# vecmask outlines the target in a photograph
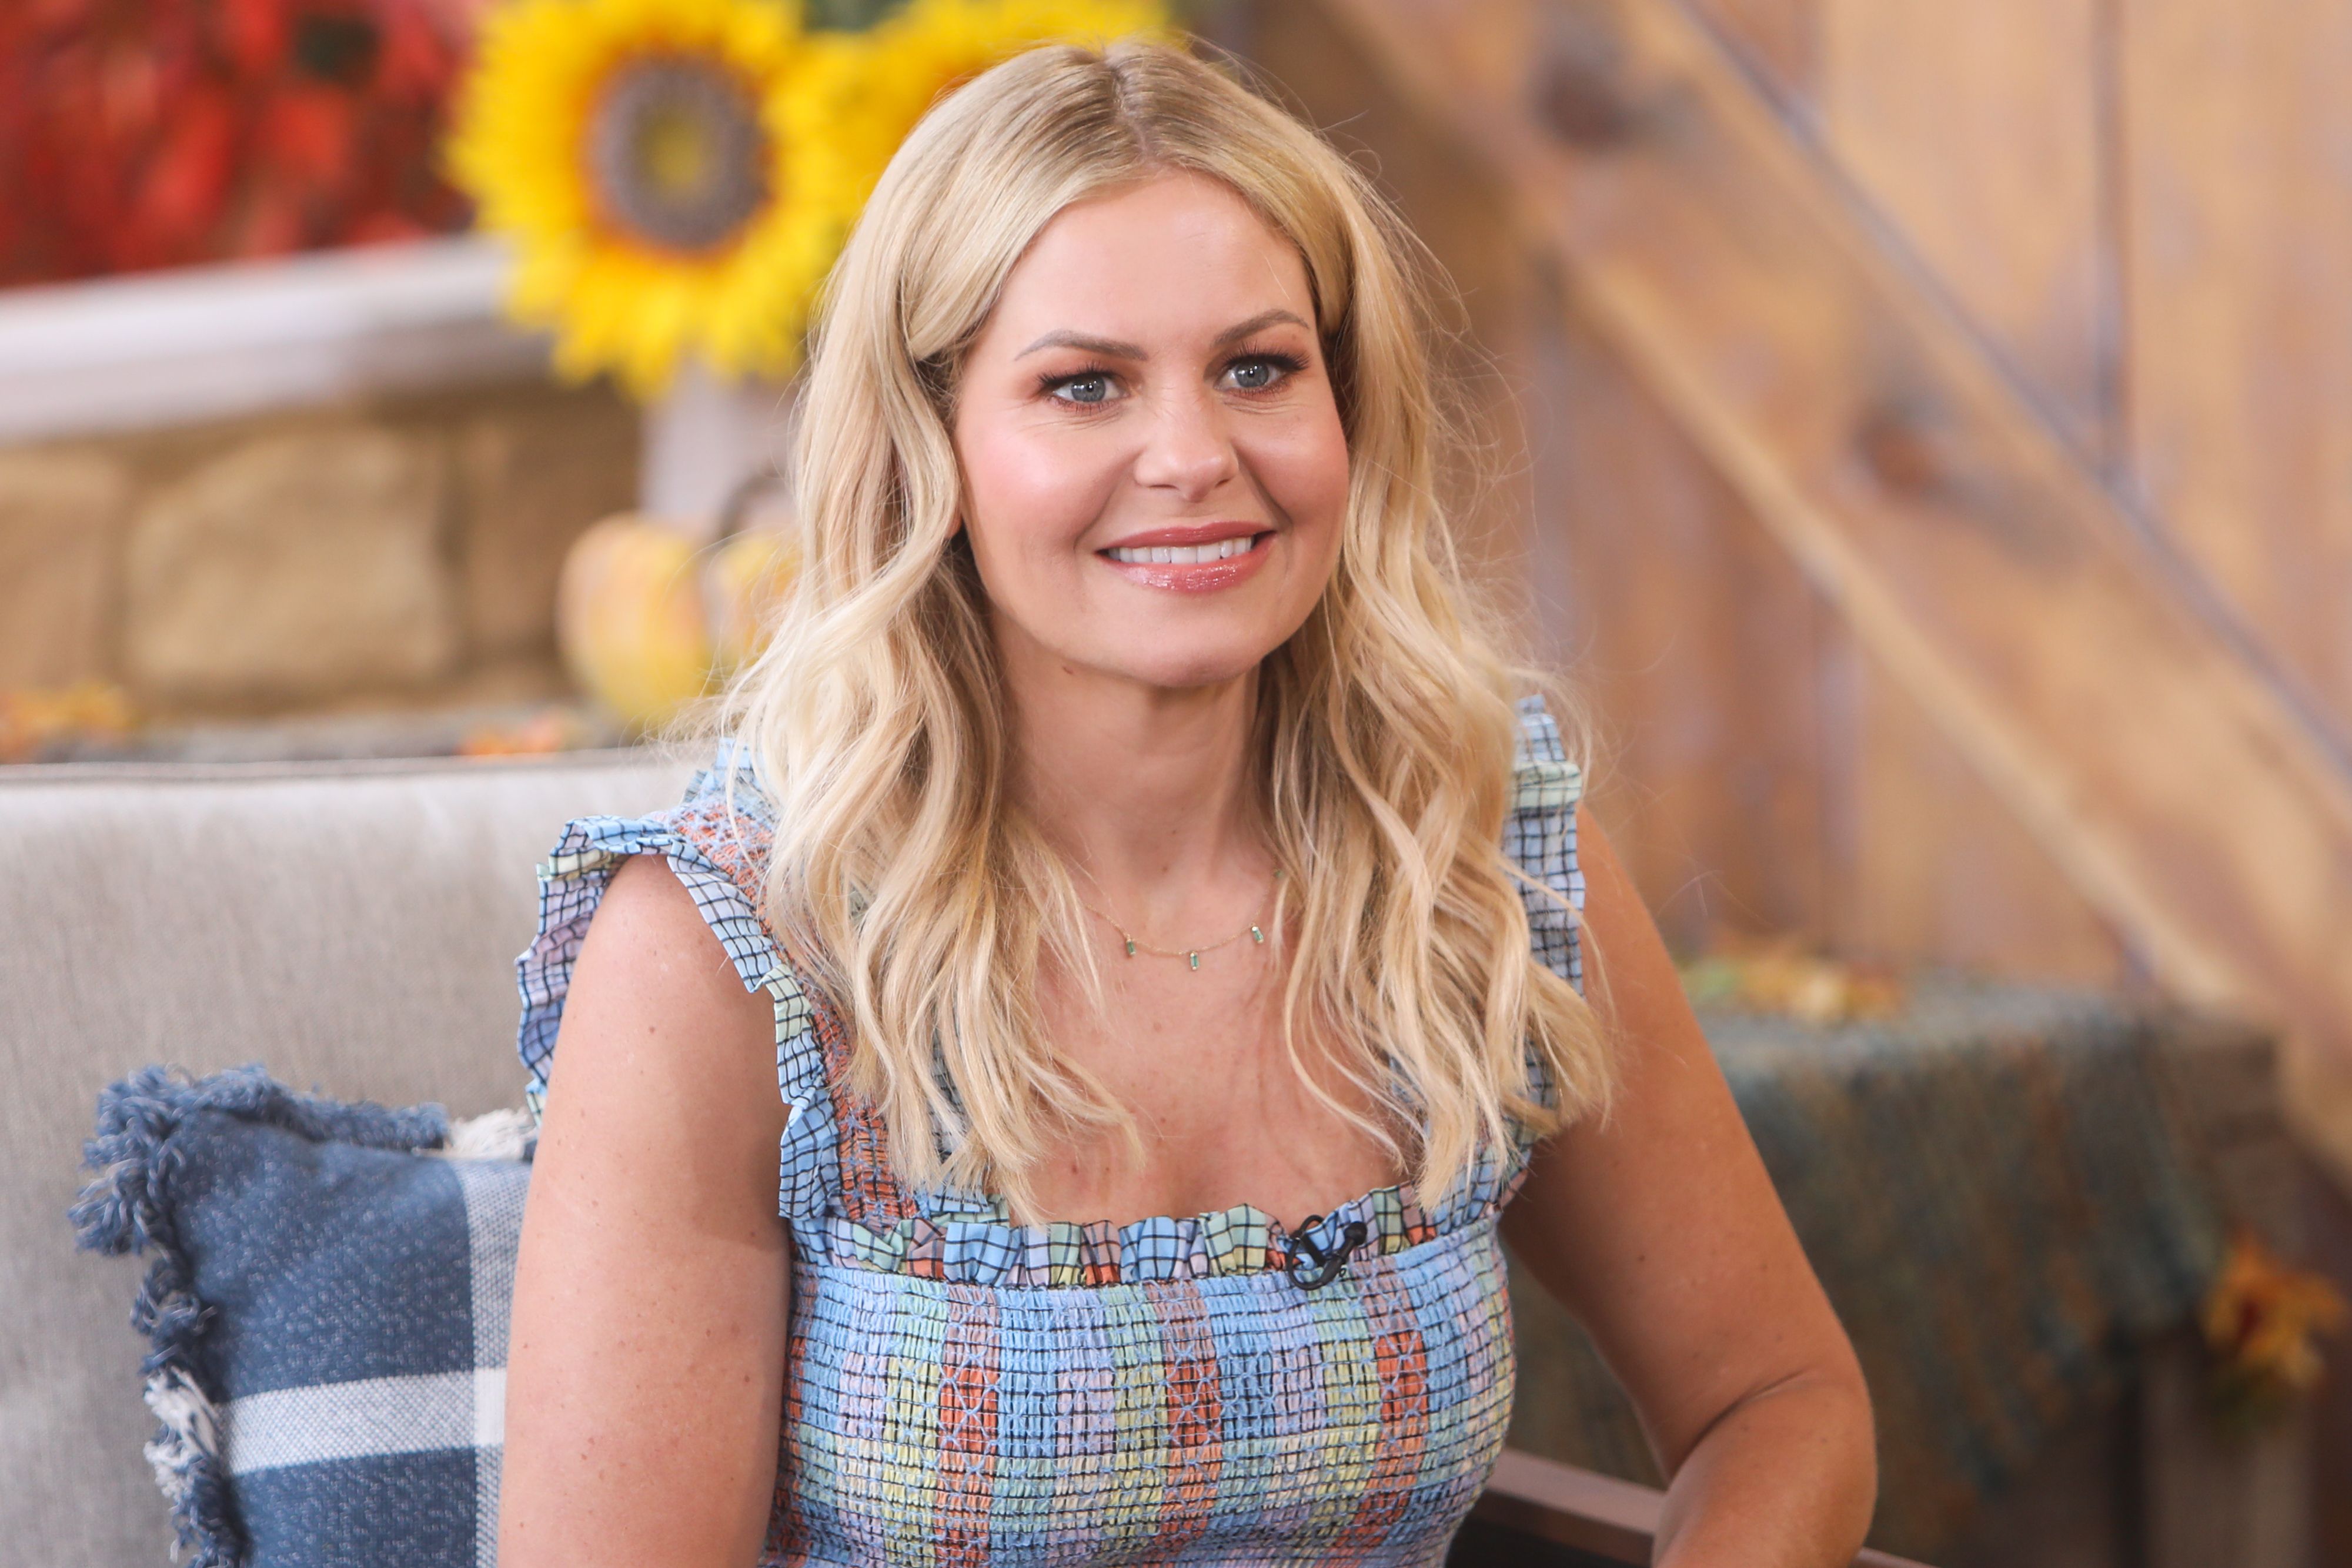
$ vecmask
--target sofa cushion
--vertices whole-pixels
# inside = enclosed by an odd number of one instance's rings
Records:
[[[154,1424],[136,1396],[142,1347],[124,1320],[138,1281],[135,1264],[76,1258],[68,1224],[91,1103],[107,1083],[158,1060],[203,1074],[259,1059],[288,1083],[394,1103],[437,1101],[464,1116],[517,1103],[521,1087],[512,1043],[520,1009],[512,962],[537,925],[537,863],[567,820],[588,813],[644,814],[678,798],[692,765],[631,751],[533,759],[152,768],[101,767],[0,768],[0,1062],[11,1092],[0,1103],[0,1537],[15,1558],[60,1568],[117,1568],[165,1561],[172,1530],[139,1449]]]
[[[190,1568],[483,1568],[494,1563],[509,1312],[527,1180],[528,1116],[497,1113],[451,1132],[439,1105],[401,1111],[295,1094],[254,1068],[194,1080],[149,1068],[105,1092],[86,1161],[97,1174],[74,1210],[81,1244],[95,1251],[152,1255],[135,1315],[153,1342],[144,1368],[146,1401],[162,1424],[146,1451],[173,1511]]]

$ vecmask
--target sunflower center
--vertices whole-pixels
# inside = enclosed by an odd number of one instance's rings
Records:
[[[712,63],[677,57],[631,61],[612,75],[590,114],[585,146],[589,175],[609,219],[644,243],[671,250],[699,252],[719,246],[736,234],[768,197],[768,142],[752,97],[728,70]]]

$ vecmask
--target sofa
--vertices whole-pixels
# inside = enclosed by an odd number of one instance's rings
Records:
[[[127,1322],[142,1263],[77,1253],[66,1214],[80,1185],[79,1153],[100,1090],[141,1066],[168,1061],[199,1074],[257,1061],[289,1085],[396,1105],[436,1101],[462,1117],[518,1104],[522,1079],[513,1049],[519,1006],[511,961],[535,928],[538,862],[572,816],[641,813],[677,800],[695,765],[684,755],[617,750],[501,760],[0,768],[0,1057],[10,1090],[0,1113],[0,1561],[64,1568],[123,1568],[169,1560],[169,1516],[141,1452],[155,1424],[139,1396],[144,1341]],[[2046,1565],[2122,1562],[2102,1500],[2130,1495],[2198,1515],[2199,1528],[2183,1531],[2147,1516],[2131,1533],[2151,1536],[2167,1568],[2297,1563],[2300,1442],[2293,1434],[2218,1450],[2194,1415],[2192,1359],[2176,1356],[2143,1406],[2087,1433],[1985,1521],[1979,1547],[1958,1559]],[[1656,1492],[1511,1453],[1480,1507],[1482,1522],[1627,1561],[1643,1561],[1659,1505]],[[1523,1382],[1565,1364],[1571,1326],[1534,1313],[1520,1324]],[[2251,1150],[2283,1151],[2266,1086],[2259,1096],[2228,1095]],[[1492,1532],[1478,1543],[1478,1561],[1508,1561]]]
[[[537,865],[568,817],[596,812],[638,814],[677,799],[692,769],[688,759],[651,752],[593,752],[536,758],[264,765],[37,767],[0,769],[0,1059],[8,1092],[0,1114],[0,1560],[54,1568],[121,1568],[168,1562],[171,1524],[141,1449],[155,1424],[139,1397],[143,1342],[127,1322],[142,1263],[77,1254],[66,1214],[81,1179],[78,1160],[100,1090],[141,1065],[167,1061],[201,1073],[257,1061],[288,1084],[395,1104],[437,1101],[462,1116],[520,1103],[514,958],[536,925]]]

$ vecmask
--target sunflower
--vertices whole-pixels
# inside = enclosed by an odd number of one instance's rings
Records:
[[[454,179],[476,199],[482,225],[510,236],[519,253],[509,305],[521,321],[556,329],[556,369],[575,379],[611,370],[640,397],[658,392],[683,357],[695,356],[721,373],[781,377],[796,366],[812,301],[862,204],[907,132],[941,94],[1034,44],[1165,32],[1169,18],[1157,0],[914,0],[866,30],[808,31],[791,0],[518,0],[488,14],[448,154]]]
[[[448,157],[456,179],[478,202],[481,224],[509,235],[519,252],[509,302],[519,319],[556,329],[556,368],[574,379],[610,370],[641,397],[659,391],[683,356],[694,355],[725,374],[783,375],[796,364],[810,300],[866,189],[862,172],[871,154],[835,136],[807,134],[806,102],[842,90],[831,78],[850,66],[838,48],[803,31],[796,8],[777,0],[522,0],[488,14]]]
[[[899,143],[932,104],[960,85],[1026,48],[1048,43],[1102,44],[1128,35],[1167,36],[1171,26],[1168,12],[1157,0],[914,0],[868,30],[844,40],[865,56],[862,64],[830,73],[826,85],[833,97],[823,104],[826,124],[857,128],[841,145],[861,200],[872,188]]]

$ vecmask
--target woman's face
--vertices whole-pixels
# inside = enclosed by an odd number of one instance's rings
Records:
[[[1010,273],[1000,301],[963,366],[952,429],[964,484],[963,521],[1006,653],[1040,654],[1072,668],[1157,687],[1196,687],[1244,675],[1304,622],[1332,572],[1349,488],[1348,454],[1301,257],[1227,186],[1201,175],[1173,173],[1067,207],[1045,227]]]

